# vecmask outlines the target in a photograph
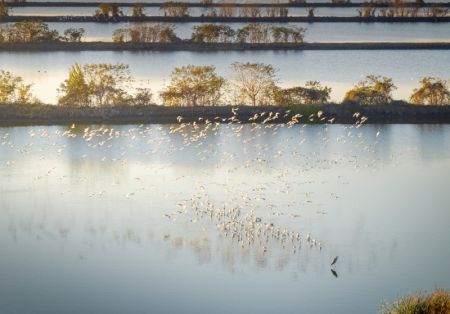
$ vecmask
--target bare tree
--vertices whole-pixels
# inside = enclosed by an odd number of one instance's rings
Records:
[[[254,106],[259,105],[266,105],[273,102],[273,95],[276,85],[276,71],[271,65],[260,63],[244,63],[236,62],[231,65],[234,74],[233,83],[234,89],[237,102],[243,104],[248,103]]]

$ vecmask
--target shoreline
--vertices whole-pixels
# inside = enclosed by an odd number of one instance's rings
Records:
[[[328,43],[277,43],[261,44],[239,43],[196,43],[188,42],[166,43],[139,43],[87,42],[39,42],[35,43],[0,43],[0,52],[35,51],[195,51],[199,52],[218,51],[277,51],[295,50],[299,51],[306,50],[450,50],[450,42],[426,42],[422,43],[402,42],[370,42]]]
[[[260,2],[250,3],[207,3],[177,2],[182,3],[188,7],[289,7],[295,8],[296,7],[305,8],[309,7],[352,8],[363,7],[367,4],[362,3],[339,3],[333,4],[331,1],[327,3],[314,2],[308,3],[264,3]],[[108,2],[93,2],[89,1],[81,2],[66,1],[58,2],[35,2],[31,1],[29,2],[18,2],[8,3],[8,7],[98,7],[100,4]],[[403,3],[403,7],[418,8],[424,8],[436,6],[445,7],[450,7],[450,2],[436,2],[422,3],[418,4],[412,1]],[[146,7],[159,7],[169,2],[149,2],[147,3],[139,3]],[[126,2],[113,2],[120,7],[132,7],[136,3]],[[393,7],[391,4],[373,3],[371,7],[386,8]]]
[[[12,15],[3,18],[0,23],[4,23],[19,22],[31,20],[38,20],[44,22],[62,22],[60,23],[73,22],[118,23],[125,22],[156,22],[179,23],[211,23],[215,22],[219,23],[241,23],[245,22],[288,23],[296,22],[315,23],[359,23],[416,23],[420,22],[435,23],[446,23],[450,22],[450,16],[440,17],[362,17],[355,16],[349,17],[321,16],[310,17],[304,16],[272,17],[231,17],[209,16],[186,16],[182,17],[160,16],[151,16],[135,17],[131,16],[113,17],[106,18],[102,17],[88,16],[16,16]]]
[[[135,107],[121,106],[98,108],[78,108],[62,107],[51,105],[0,105],[0,126],[42,125],[93,124],[132,124],[137,123],[160,124],[173,124],[179,123],[178,118],[183,117],[182,122],[193,122],[204,123],[207,118],[210,122],[229,123],[289,123],[295,114],[302,114],[297,123],[318,124],[360,124],[364,123],[375,124],[437,124],[450,123],[450,106],[421,106],[405,104],[396,104],[373,106],[327,104],[319,106],[311,105],[286,106],[288,107],[270,106],[259,107],[245,106],[189,107],[168,107],[153,105],[142,107]],[[270,113],[278,118],[267,121]],[[255,120],[251,120],[255,115],[259,115]],[[360,114],[356,117],[355,112]]]

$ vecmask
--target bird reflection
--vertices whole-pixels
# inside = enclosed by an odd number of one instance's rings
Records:
[[[4,176],[0,183],[0,215],[10,215],[10,233],[15,242],[26,236],[44,241],[80,242],[91,247],[124,246],[128,244],[143,246],[150,241],[159,241],[170,252],[188,250],[202,263],[210,262],[218,256],[230,271],[245,263],[252,263],[258,267],[282,270],[291,265],[304,272],[315,261],[327,272],[328,260],[324,243],[309,224],[300,228],[301,220],[325,216],[320,203],[326,198],[332,202],[340,198],[336,191],[327,194],[321,193],[323,185],[334,179],[318,180],[307,177],[311,172],[324,171],[336,166],[371,167],[377,163],[372,154],[377,147],[371,136],[365,137],[357,131],[366,120],[358,115],[357,124],[335,127],[338,134],[334,139],[327,125],[312,127],[306,124],[300,125],[301,115],[296,113],[288,123],[277,123],[281,113],[266,112],[256,114],[247,121],[239,121],[236,109],[229,118],[202,119],[196,122],[187,122],[180,116],[176,125],[111,126],[105,125],[69,125],[65,127],[33,127],[24,132],[16,128],[0,132],[0,174]],[[335,154],[329,150],[330,143],[347,147],[352,152],[357,152],[358,157]],[[10,190],[30,185],[27,194],[20,194],[20,199]],[[324,119],[321,113],[304,118],[311,120]],[[27,161],[32,164],[23,175],[20,171]],[[15,181],[16,174],[24,176],[23,182]],[[345,184],[346,178],[337,177],[338,184]],[[85,259],[90,256],[85,250],[79,254]],[[32,206],[24,205],[27,199],[33,200]],[[134,210],[142,215],[133,219]],[[158,230],[159,224],[167,230]],[[159,218],[150,214],[158,212]],[[156,204],[149,208],[151,201]]]
[[[338,276],[337,272],[333,269],[331,269],[331,272],[335,278],[338,278]]]

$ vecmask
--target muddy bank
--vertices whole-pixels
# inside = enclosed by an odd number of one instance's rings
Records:
[[[227,123],[286,123],[295,118],[298,123],[341,123],[345,124],[362,123],[375,123],[379,124],[398,123],[409,123],[413,124],[426,123],[450,123],[450,106],[424,106],[402,105],[368,106],[351,106],[330,104],[321,106],[259,107],[242,106],[200,107],[191,108],[154,106],[138,107],[77,108],[71,108],[48,105],[0,105],[0,125],[4,126],[23,125],[44,125],[80,123],[84,124],[113,123],[121,124],[130,123],[163,123],[161,124],[184,122],[204,122],[208,120],[212,122]]]
[[[260,2],[248,3],[227,3],[223,4],[218,2],[216,3],[202,3],[198,2],[183,2],[188,7],[220,7],[224,6],[231,7],[325,7],[348,8],[364,7],[365,3],[339,3],[333,4],[331,1],[326,3],[311,2],[305,3],[264,3]],[[88,1],[84,2],[72,2],[68,1],[56,2],[36,2],[30,1],[28,2],[20,2],[8,3],[8,6],[13,7],[97,7],[101,4],[106,2],[92,2]],[[430,7],[435,6],[446,7],[450,7],[450,2],[445,3],[437,2],[418,3],[414,2],[406,2],[401,5],[404,7]],[[166,2],[149,2],[147,3],[140,3],[145,7],[159,7]],[[121,7],[132,7],[135,3],[125,2],[113,2]],[[390,7],[390,5],[385,3],[373,3],[372,7]]]
[[[446,50],[450,49],[450,42],[410,43],[379,42],[345,43],[300,43],[302,44],[288,43],[254,44],[244,43],[207,43],[199,44],[186,41],[175,43],[123,43],[101,42],[83,42],[79,43],[57,42],[23,43],[0,43],[0,51],[200,51],[217,51],[282,50]]]
[[[442,22],[450,22],[450,16],[440,17],[357,17],[359,16],[349,17],[319,16],[314,17],[300,16],[278,17],[236,17],[204,16],[189,16],[181,17],[159,16],[152,16],[136,17],[128,16],[109,18],[90,16],[9,16],[2,19],[2,22],[18,22],[28,20],[39,20],[45,22],[86,22],[109,23],[132,22],[156,22],[179,23],[208,23],[212,22],[229,23],[245,23],[256,22],[279,23],[289,23],[296,22],[313,23],[317,22],[324,23],[329,22],[335,23],[337,22],[348,23],[352,22],[357,23],[376,23],[380,22],[387,23],[402,23],[431,22],[435,23]]]

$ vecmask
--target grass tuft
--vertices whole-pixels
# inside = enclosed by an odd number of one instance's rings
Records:
[[[405,296],[398,299],[391,303],[385,303],[381,306],[380,313],[383,314],[450,314],[450,290],[438,289],[430,293],[424,293],[422,292]]]

